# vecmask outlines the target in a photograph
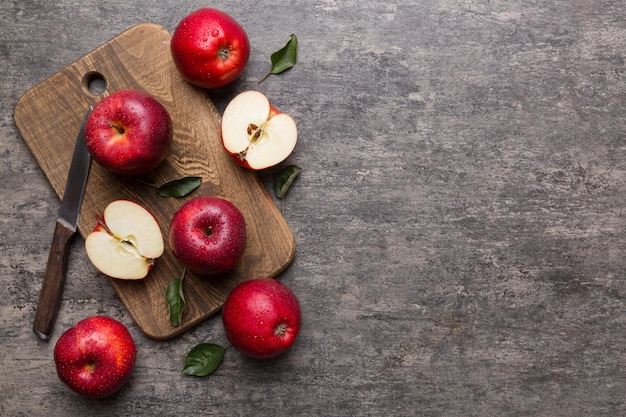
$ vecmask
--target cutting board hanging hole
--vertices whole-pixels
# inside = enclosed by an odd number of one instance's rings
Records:
[[[97,96],[101,94],[105,91],[107,84],[105,77],[100,73],[96,71],[90,71],[83,76],[82,81],[82,87],[85,92],[94,96]]]

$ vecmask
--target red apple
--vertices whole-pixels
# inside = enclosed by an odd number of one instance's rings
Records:
[[[250,55],[250,44],[246,33],[237,21],[222,11],[211,8],[201,8],[183,18],[176,27],[172,37],[170,47],[174,63],[184,79],[197,86],[209,89],[219,88],[234,81],[245,69]]]
[[[299,332],[301,324],[301,312],[298,300],[292,290],[282,283],[272,278],[258,278],[243,282],[234,288],[229,294],[224,303],[222,311],[222,317],[226,336],[232,345],[247,356],[261,359],[274,357],[288,350],[294,343]]]
[[[296,123],[289,115],[282,113],[272,105],[263,93],[251,90],[241,93],[231,100],[224,111],[221,126],[221,131],[223,146],[239,165],[254,170],[259,170],[275,166],[287,158],[292,152],[295,147],[298,135]]]
[[[190,271],[200,275],[207,275],[225,272],[233,268],[243,253],[246,245],[246,228],[244,216],[238,208],[231,202],[222,198],[209,196],[201,196],[192,199],[185,203],[174,215],[171,221],[169,231],[169,245],[176,258]]]
[[[111,395],[122,387],[128,380],[134,368],[137,353],[136,346],[127,328],[120,322],[106,316],[93,316],[80,321],[63,333],[56,343],[54,350],[54,360],[59,378],[73,390],[88,397],[99,398]]]
[[[162,104],[149,94],[138,90],[120,90],[105,98],[95,105],[87,121],[85,128],[85,139],[87,147],[95,161],[108,170],[119,175],[132,176],[144,174],[157,167],[166,157],[172,141],[173,131],[172,122],[169,114]]]

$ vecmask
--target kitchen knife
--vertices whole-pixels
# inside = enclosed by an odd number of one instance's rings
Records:
[[[67,267],[69,247],[77,229],[78,219],[87,182],[91,160],[91,156],[87,149],[84,138],[85,125],[92,108],[90,107],[86,114],[82,123],[74,149],[69,171],[49,254],[33,326],[34,333],[42,340],[49,340],[60,305]]]

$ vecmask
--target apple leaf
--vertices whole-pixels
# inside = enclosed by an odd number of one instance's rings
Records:
[[[284,168],[279,172],[278,172],[274,178],[274,190],[276,197],[283,200],[286,194],[293,182],[303,169],[295,165],[289,165]]]
[[[184,363],[183,373],[188,375],[197,376],[206,376],[215,371],[221,362],[224,354],[225,348],[219,345],[211,343],[201,343],[196,346],[186,355]]]
[[[157,187],[157,190],[161,196],[166,197],[181,197],[185,196],[193,191],[200,186],[202,182],[202,178],[197,176],[189,176],[167,182]]]
[[[185,298],[184,300],[183,284],[184,272],[183,275],[179,278],[174,279],[168,286],[166,290],[166,299],[169,309],[170,322],[173,326],[177,327],[181,325],[183,313],[186,305]]]
[[[285,196],[290,187],[297,176],[299,175],[302,170],[301,168],[295,165],[288,165],[279,172],[274,176],[274,190],[275,194],[281,201],[281,211],[284,215],[284,202]]]
[[[272,54],[270,58],[271,59],[272,67],[270,71],[263,77],[259,80],[259,84],[265,80],[270,74],[279,74],[291,68],[296,64],[297,54],[297,38],[294,34],[290,34],[286,43],[282,48]]]

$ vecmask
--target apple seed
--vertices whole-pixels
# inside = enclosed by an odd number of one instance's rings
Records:
[[[250,140],[252,144],[256,143],[258,141],[262,134],[262,130],[261,129],[257,129],[254,134],[251,138]]]
[[[252,132],[257,130],[258,128],[258,126],[252,123],[248,125],[247,131],[248,135],[252,135]]]
[[[247,130],[248,135],[250,135],[250,142],[254,144],[261,136],[263,132],[261,127],[260,127],[255,124],[252,123],[248,125]]]
[[[261,137],[263,133],[262,127],[255,124],[251,123],[247,127],[247,133],[250,137],[249,142],[250,140],[250,145],[249,145],[237,155],[239,160],[245,160],[248,151],[251,145],[254,145]]]

